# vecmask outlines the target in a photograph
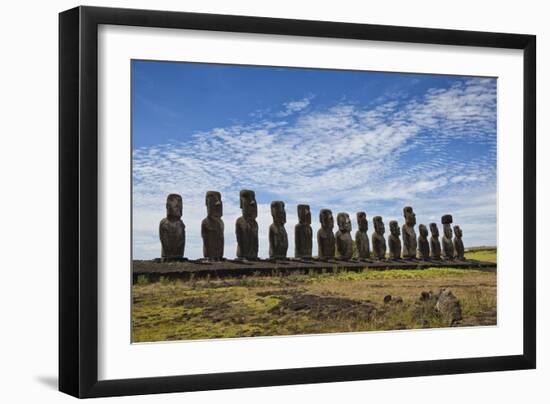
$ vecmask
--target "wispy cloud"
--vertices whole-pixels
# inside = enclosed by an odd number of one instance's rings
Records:
[[[259,202],[260,255],[267,256],[267,231],[270,221],[269,200],[281,199],[287,202],[289,240],[292,252],[296,204],[308,202],[317,213],[319,208],[332,208],[333,212],[366,210],[369,217],[380,214],[387,220],[393,218],[402,221],[401,209],[405,204],[414,206],[419,222],[437,221],[443,213],[452,213],[463,228],[466,245],[494,244],[496,236],[496,84],[493,79],[460,80],[446,88],[429,89],[422,97],[388,99],[377,105],[365,107],[352,103],[341,102],[324,109],[315,109],[310,96],[285,103],[280,113],[259,117],[254,123],[217,128],[193,134],[190,141],[164,144],[134,150],[134,253],[136,258],[151,258],[159,255],[158,222],[162,217],[165,197],[170,192],[180,193],[184,201],[184,219],[188,231],[186,255],[195,258],[201,256],[200,222],[205,215],[204,194],[209,189],[222,191],[226,226],[226,257],[235,255],[234,220],[240,215],[238,193],[242,187],[256,190]]]
[[[277,113],[277,117],[283,117],[291,115],[294,113],[301,111],[305,109],[309,106],[313,96],[309,96],[300,100],[296,100],[287,102],[283,104],[284,110]]]

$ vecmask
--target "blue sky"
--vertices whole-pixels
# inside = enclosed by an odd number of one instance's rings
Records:
[[[403,223],[402,207],[409,204],[415,208],[418,223],[440,222],[441,215],[451,213],[463,229],[465,245],[496,245],[496,79],[452,76],[385,73],[373,72],[140,61],[132,61],[133,213],[135,259],[159,257],[158,223],[163,216],[166,195],[175,191],[183,196],[187,236],[186,257],[201,257],[200,221],[205,217],[204,195],[207,190],[219,190],[223,198],[227,258],[235,255],[234,221],[239,216],[238,193],[241,188],[256,189],[259,211],[260,255],[267,256],[267,232],[271,221],[269,205],[272,200],[284,200],[287,205],[287,229],[290,244],[289,253],[293,253],[293,228],[296,222],[296,204],[307,203],[312,207],[314,232],[318,227],[318,210],[324,208],[350,213],[356,230],[355,212],[365,210],[369,219],[380,214],[386,223],[393,219]]]

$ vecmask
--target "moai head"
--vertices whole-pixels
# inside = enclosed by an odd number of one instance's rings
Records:
[[[240,207],[242,211],[243,216],[248,219],[256,219],[257,215],[257,206],[255,196],[255,192],[251,190],[240,190]]]
[[[422,237],[427,237],[428,235],[428,231],[427,227],[423,224],[420,224],[419,227],[419,232]]]
[[[207,208],[207,217],[220,218],[223,216],[223,206],[221,198],[221,193],[216,191],[206,191],[205,201]]]
[[[166,201],[166,214],[168,218],[173,219],[180,219],[182,216],[182,209],[183,209],[181,196],[177,194],[169,194]]]
[[[347,233],[351,232],[352,228],[352,224],[348,214],[346,213],[338,213],[337,217],[337,221],[338,227],[341,232]]]
[[[334,224],[333,216],[331,210],[327,209],[321,209],[319,215],[321,226],[323,229],[332,231]]]
[[[368,222],[367,217],[365,212],[358,212],[357,215],[357,220],[358,226],[360,231],[365,232],[368,230]]]
[[[393,220],[389,222],[390,230],[390,232],[393,236],[398,237],[400,236],[400,231],[399,226],[397,221]]]
[[[412,226],[416,225],[416,216],[414,212],[413,213],[413,208],[409,206],[405,206],[403,210],[405,221],[405,222],[408,226]]]
[[[439,231],[436,223],[430,223],[430,230],[433,237],[439,237]]]
[[[377,234],[382,235],[385,233],[385,228],[382,217],[380,216],[375,216],[373,219],[374,229]]]
[[[444,230],[444,234],[446,238],[452,238],[452,230],[451,225],[453,221],[452,216],[453,215],[448,214],[442,216],[441,221],[443,225]]]
[[[298,205],[297,210],[300,225],[301,224],[311,224],[311,213],[310,206],[301,204],[302,205]]]
[[[460,239],[462,238],[462,231],[459,225],[456,225],[453,227],[455,235],[458,239]]]
[[[273,218],[273,223],[280,225],[284,225],[286,222],[286,216],[285,205],[283,201],[274,201],[272,202],[271,203],[271,214]]]

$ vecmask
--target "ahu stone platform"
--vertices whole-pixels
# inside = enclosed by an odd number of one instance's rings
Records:
[[[191,277],[205,277],[209,276],[216,277],[279,274],[283,275],[295,273],[326,273],[344,271],[360,272],[364,270],[422,269],[431,268],[486,269],[496,270],[496,263],[473,260],[423,260],[415,259],[407,260],[403,259],[397,260],[349,260],[329,259],[323,260],[314,258],[310,259],[291,259],[279,260],[273,259],[212,261],[202,260],[185,260],[166,262],[159,260],[133,260],[133,279],[135,283],[139,275],[144,275],[153,280],[162,277],[187,279]]]

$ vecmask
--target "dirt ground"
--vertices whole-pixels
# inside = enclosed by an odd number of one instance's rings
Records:
[[[434,268],[421,270],[399,270],[328,273],[322,274],[275,276],[247,276],[238,278],[174,280],[161,278],[159,282],[150,282],[144,277],[133,284],[133,342],[307,334],[446,327],[451,325],[445,316],[421,298],[422,292],[436,292],[443,288],[450,289],[460,302],[461,321],[453,322],[453,326],[471,326],[496,325],[496,269],[484,270]],[[496,250],[475,250],[468,257],[496,261]]]

